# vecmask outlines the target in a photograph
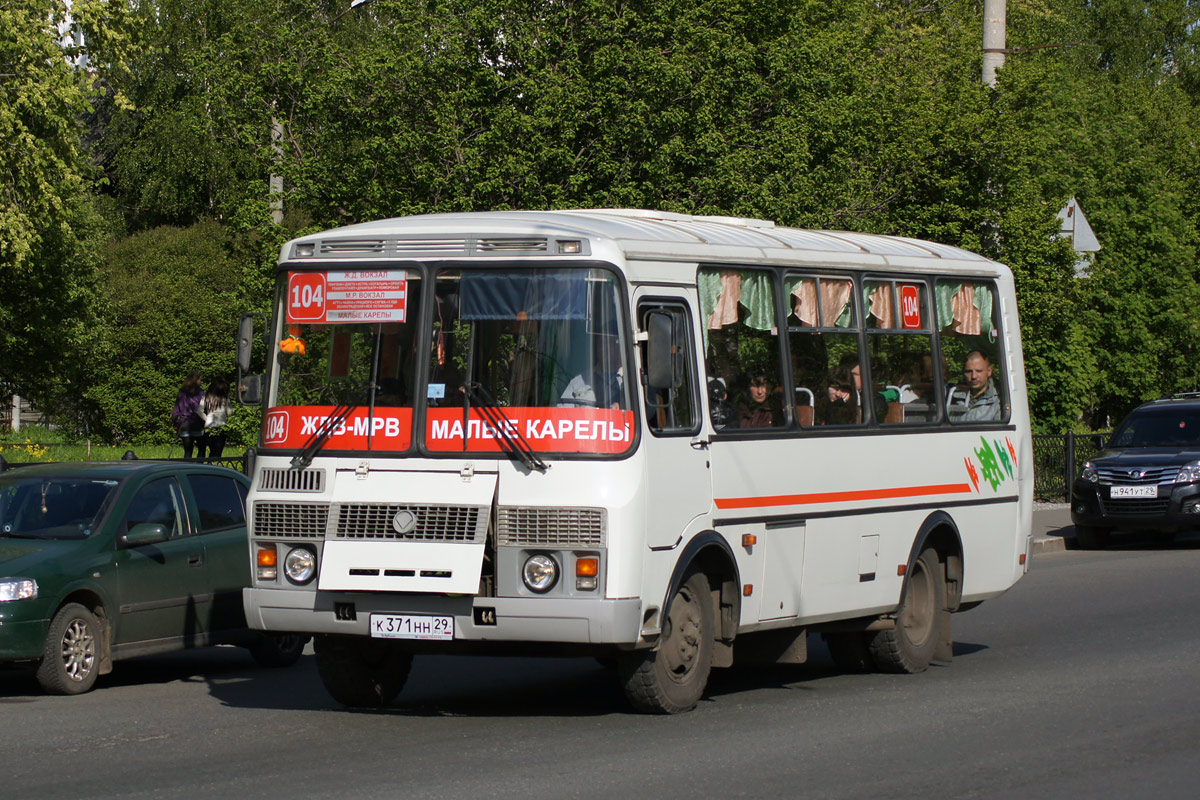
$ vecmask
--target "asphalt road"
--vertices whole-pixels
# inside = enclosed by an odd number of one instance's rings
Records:
[[[1200,642],[1193,619],[1200,604],[1200,538],[1163,548],[1136,541],[1105,552],[1065,551],[1038,556],[1029,575],[1004,597],[955,617],[956,660],[916,676],[838,675],[815,637],[804,667],[717,671],[708,696],[694,712],[672,718],[629,714],[609,672],[588,659],[418,658],[408,686],[395,707],[379,713],[344,712],[327,699],[310,654],[293,670],[259,670],[243,652],[228,648],[120,662],[91,695],[69,698],[40,696],[28,671],[0,670],[0,796],[7,798],[193,797],[520,798],[864,798],[1196,798],[1200,793]]]

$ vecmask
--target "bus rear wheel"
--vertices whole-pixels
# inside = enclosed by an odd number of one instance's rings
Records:
[[[948,614],[945,601],[946,590],[943,571],[936,551],[930,547],[921,552],[908,575],[902,602],[896,616],[894,629],[876,632],[869,643],[871,656],[877,669],[883,672],[900,673],[917,673],[925,670],[932,662],[943,621],[942,616]]]
[[[715,619],[710,585],[704,574],[695,571],[680,587],[673,596],[666,616],[658,645],[653,649],[622,653],[617,664],[625,695],[636,710],[651,713],[672,714],[687,711],[694,707],[704,693],[710,673],[714,643]]]
[[[392,702],[402,689],[410,672],[413,656],[393,642],[354,636],[320,635],[314,638],[314,650],[318,672],[325,687],[332,697],[344,706],[362,708],[380,708]]]

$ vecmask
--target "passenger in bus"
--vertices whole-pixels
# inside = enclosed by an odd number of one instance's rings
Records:
[[[759,373],[751,376],[748,389],[749,401],[740,405],[737,411],[738,428],[759,428],[776,427],[782,425],[784,417],[778,394],[772,393],[770,381],[766,375]]]
[[[861,366],[855,354],[846,354],[835,369],[831,377],[828,389],[828,404],[825,415],[825,424],[860,424],[866,420],[862,404],[863,399]],[[885,421],[888,410],[887,400],[879,393],[872,393],[876,421]]]
[[[965,413],[959,418],[963,421],[986,421],[999,420],[1001,416],[1000,398],[993,382],[993,367],[986,355],[977,349],[967,355],[964,365],[964,375],[968,389]]]
[[[708,380],[710,415],[714,429],[721,429],[734,425],[734,409],[728,401],[728,394],[725,380],[720,377],[713,377]]]
[[[575,375],[567,385],[560,397],[559,406],[575,406],[618,409],[623,408],[624,388],[623,371],[619,339],[612,335],[598,335],[591,367],[587,372]]]

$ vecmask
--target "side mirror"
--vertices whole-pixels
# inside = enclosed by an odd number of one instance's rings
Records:
[[[239,371],[246,372],[250,370],[253,346],[254,332],[254,314],[244,314],[239,323],[236,358]]]
[[[246,314],[242,316],[239,322],[236,355],[238,373],[237,378],[237,400],[244,405],[259,405],[262,401],[262,391],[264,380],[262,374],[250,374],[254,345],[256,317],[263,319],[265,339],[266,319],[260,314]]]
[[[167,531],[164,525],[156,523],[146,522],[132,526],[123,538],[129,546],[138,546],[159,543],[168,539]]]
[[[647,314],[646,325],[648,335],[646,355],[646,377],[648,388],[652,390],[663,390],[675,388],[678,384],[676,380],[675,357],[676,349],[673,317],[669,314],[655,311]]]
[[[246,374],[239,377],[237,392],[239,402],[244,405],[259,405],[262,401],[262,396],[263,376],[259,374]]]

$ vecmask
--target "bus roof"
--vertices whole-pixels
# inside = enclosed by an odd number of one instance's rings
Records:
[[[280,260],[356,260],[378,258],[489,258],[571,254],[601,257],[619,255],[628,260],[688,260],[732,263],[879,266],[943,270],[949,267],[1007,273],[1005,266],[958,247],[903,237],[782,227],[765,220],[712,216],[699,216],[635,209],[574,209],[553,211],[504,211],[420,215],[380,220],[334,229],[291,240],[282,247]],[[562,242],[579,242],[579,252],[564,250]]]

